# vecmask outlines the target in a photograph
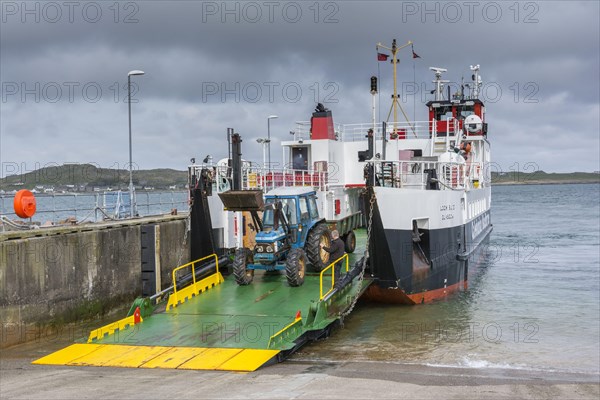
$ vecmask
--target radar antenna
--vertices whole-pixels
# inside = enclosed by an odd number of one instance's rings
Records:
[[[473,71],[472,77],[472,81],[473,81],[472,85],[469,85],[471,92],[471,99],[477,99],[479,95],[482,84],[482,79],[480,75],[479,76],[480,65],[478,64],[474,66],[472,64],[470,67],[471,71]]]
[[[436,86],[434,90],[435,96],[435,100],[438,101],[443,100],[443,91],[444,83],[448,83],[450,81],[448,80],[442,80],[442,73],[447,72],[447,69],[438,67],[429,67],[429,69],[435,73],[435,79],[436,80],[432,81]]]

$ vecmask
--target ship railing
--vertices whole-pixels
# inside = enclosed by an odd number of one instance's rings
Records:
[[[466,163],[452,162],[420,161],[369,161],[375,166],[374,182],[372,182],[375,186],[397,188],[420,190],[437,187],[441,190],[462,190],[468,187],[469,181]],[[439,182],[439,186],[435,184]]]
[[[432,124],[428,121],[421,121],[405,122],[387,123],[386,128],[386,138],[394,140],[397,139],[429,139],[431,135]],[[334,124],[334,129],[337,140],[348,142],[365,141],[368,133],[369,129],[373,129],[376,140],[382,140],[383,136],[383,130],[381,122],[376,123],[374,127],[372,122],[366,123],[342,124]],[[311,139],[311,126],[310,121],[297,121],[296,126],[294,131],[290,132],[294,137],[295,141]]]
[[[431,155],[437,152],[444,152],[449,149],[452,141],[457,147],[460,141],[462,126],[461,122],[455,118],[451,117],[444,120],[436,120],[434,119],[430,122],[428,122],[431,133],[430,139],[431,141]]]
[[[374,127],[372,122],[370,123],[366,123],[344,124],[340,132],[339,140],[346,142],[367,141],[368,131],[373,128],[374,136],[375,140],[380,140],[383,138],[382,133],[382,123],[377,123]]]
[[[293,141],[307,140],[311,138],[311,121],[296,121],[294,130],[289,133],[293,135]]]
[[[429,121],[420,121],[408,122],[407,121],[394,123],[391,122],[386,124],[386,139],[396,140],[409,139],[430,139],[430,125]],[[347,142],[360,141],[365,141],[369,129],[373,129],[376,140],[382,140],[382,136],[383,128],[381,123],[377,123],[374,128],[372,123],[343,124],[340,139]]]
[[[481,162],[471,162],[467,158],[466,167],[466,175],[467,185],[471,188],[475,188],[475,189],[483,187],[488,186],[490,182],[490,177],[485,175],[487,171],[483,167]]]
[[[308,170],[301,169],[279,168],[269,168],[249,163],[242,167],[241,184],[241,190],[257,189],[261,189],[265,192],[281,187],[311,187],[317,190],[327,190],[330,182],[328,171],[313,169]],[[225,192],[232,189],[232,171],[230,167],[226,166],[213,166],[214,182],[213,190],[218,193]]]
[[[324,171],[289,169],[273,169],[269,170],[265,169],[260,169],[255,171],[248,171],[246,176],[244,188],[251,189],[259,188],[267,192],[270,190],[281,187],[312,187],[318,190],[327,190],[328,182],[328,172]]]
[[[127,191],[99,191],[94,193],[77,192],[55,193],[43,193],[35,194],[37,206],[36,212],[31,219],[33,223],[42,227],[49,227],[59,225],[70,225],[88,222],[100,222],[108,220],[116,220],[130,217],[130,206],[129,195]],[[173,210],[188,210],[188,191],[156,191],[136,191],[136,197],[137,209],[139,216],[151,216],[162,215],[173,212]],[[9,220],[14,221],[20,220],[15,214],[13,208],[14,193],[2,193],[0,197],[0,214]],[[0,232],[5,228],[0,223]]]

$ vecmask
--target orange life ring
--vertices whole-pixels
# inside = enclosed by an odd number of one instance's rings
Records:
[[[17,192],[14,198],[14,208],[15,214],[21,218],[31,218],[35,214],[36,210],[36,200],[34,194],[28,190],[24,189]]]

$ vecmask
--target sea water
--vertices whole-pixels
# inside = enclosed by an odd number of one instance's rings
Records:
[[[437,303],[414,306],[396,306],[362,302],[330,338],[309,345],[296,354],[295,359],[350,360],[372,360],[449,366],[482,368],[489,367],[599,373],[600,366],[600,185],[521,185],[492,187],[492,221],[494,228],[488,245],[483,248],[483,257],[466,290]]]

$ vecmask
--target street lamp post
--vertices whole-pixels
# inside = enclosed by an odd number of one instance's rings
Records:
[[[263,158],[263,163],[262,167],[264,171],[262,172],[266,171],[266,155],[267,147],[270,143],[270,140],[265,138],[260,138],[256,140],[259,144],[262,144]]]
[[[128,105],[129,127],[129,186],[130,208],[130,218],[132,218],[136,213],[137,204],[135,199],[132,175],[132,140],[131,117],[131,76],[136,75],[143,75],[145,72],[138,70],[133,70],[128,73]]]
[[[278,116],[276,115],[271,115],[267,117],[268,125],[268,136],[267,140],[268,146],[268,164],[269,170],[271,167],[271,158],[270,141],[271,143],[270,136],[270,120],[278,118]]]

